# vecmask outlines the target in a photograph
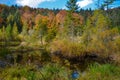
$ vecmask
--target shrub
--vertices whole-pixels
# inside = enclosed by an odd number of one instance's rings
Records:
[[[51,45],[50,48],[52,52],[61,51],[61,53],[65,56],[70,56],[68,57],[76,56],[83,55],[85,49],[83,44],[81,43],[72,42],[69,40],[57,40],[53,41],[50,45]]]

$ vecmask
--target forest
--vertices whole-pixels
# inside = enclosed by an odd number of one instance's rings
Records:
[[[28,6],[19,6],[15,5],[9,6],[4,4],[0,4],[0,80],[120,80],[120,7],[111,8],[109,7],[115,0],[107,0],[102,4],[96,3],[97,9],[93,10],[91,8],[87,9],[83,9],[79,8],[77,4],[76,5],[77,0],[68,0],[66,4],[67,9],[58,9],[36,8],[32,8]]]

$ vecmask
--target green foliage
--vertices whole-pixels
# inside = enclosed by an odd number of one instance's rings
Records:
[[[17,10],[16,11],[14,14],[14,23],[16,23],[17,28],[18,26],[18,31],[19,33],[22,32],[22,27],[23,25],[20,12],[21,11]]]
[[[67,2],[66,6],[71,13],[76,12],[78,9],[79,8],[77,4],[76,5],[77,1],[78,0],[71,0],[67,1]]]
[[[97,63],[96,63],[92,65],[91,64],[88,71],[84,76],[79,79],[80,80],[99,80],[97,79],[102,80],[119,80],[120,78],[119,73],[120,75],[120,68],[114,65],[109,64],[105,64],[101,65]]]
[[[27,6],[23,8],[21,7],[17,9],[12,8],[12,9],[8,7],[10,9],[8,12],[6,16],[5,12],[9,9],[2,9],[1,7],[0,14],[0,26],[6,25],[4,26],[6,27],[0,27],[0,40],[2,44],[3,45],[0,51],[0,59],[4,59],[6,55],[11,53],[11,51],[10,50],[17,52],[17,53],[22,52],[26,51],[25,53],[30,50],[30,51],[34,50],[37,52],[30,52],[27,54],[22,54],[20,53],[20,57],[22,55],[21,60],[21,65],[17,64],[8,68],[2,69],[2,71],[0,71],[0,79],[9,80],[70,80],[69,77],[70,72],[68,71],[71,69],[67,69],[59,64],[53,63],[48,63],[51,62],[54,58],[53,62],[62,63],[64,60],[63,64],[64,63],[66,67],[73,67],[77,68],[75,67],[81,64],[78,64],[80,63],[71,65],[72,64],[71,60],[73,60],[70,58],[81,57],[86,60],[83,63],[89,62],[87,64],[92,61],[88,61],[87,62],[86,57],[90,58],[95,56],[95,60],[100,58],[101,59],[107,59],[109,58],[114,61],[120,63],[120,32],[119,23],[120,17],[118,13],[119,9],[114,11],[112,12],[114,13],[105,13],[110,11],[97,10],[93,11],[89,10],[83,10],[83,14],[85,19],[82,19],[82,16],[77,12],[78,10],[77,0],[68,0],[67,3],[66,7],[68,8],[68,13],[65,11],[61,12],[58,16],[53,14],[52,11],[42,9],[40,11],[38,8],[36,13],[36,9],[31,9]],[[117,66],[110,64],[102,64],[102,65],[95,63],[97,64],[94,64],[90,65],[86,72],[86,74],[80,76],[80,80],[115,80],[113,79],[118,80],[120,79],[120,70],[119,66]],[[106,2],[103,6],[108,7],[115,0],[105,0]],[[10,41],[18,39],[18,36],[22,42],[17,42],[7,42]],[[19,61],[19,56],[15,53],[15,57],[13,57],[17,60],[13,62]],[[57,53],[58,51],[58,55],[54,55],[49,53]],[[21,21],[23,20],[24,24],[23,26]],[[66,20],[64,21],[60,21],[59,18],[63,20]],[[42,14],[47,16],[38,15]],[[9,12],[11,9],[13,11]],[[26,64],[27,62],[31,64]],[[84,25],[81,24],[84,22]],[[38,52],[35,50],[39,50]],[[27,21],[24,20],[27,19]],[[110,12],[112,11],[111,9]],[[87,23],[86,21],[87,18]],[[21,31],[22,28],[22,33]],[[62,61],[60,60],[63,59]],[[80,60],[79,58],[78,61]],[[35,66],[32,65],[37,65]]]
[[[35,80],[36,79],[35,72],[31,70],[36,68],[33,67],[35,66],[23,66],[25,67],[21,66],[14,66],[10,68],[8,68],[1,73],[2,76],[0,76],[1,77],[6,75],[6,77],[3,77],[3,79],[8,80],[21,80],[25,79],[30,80]]]
[[[29,33],[30,31],[31,30],[32,33],[30,37],[33,39],[34,42],[35,40],[39,41],[42,46],[44,43],[44,39],[47,34],[48,29],[47,26],[47,21],[49,21],[45,18],[42,19],[39,19],[37,24],[36,22],[36,27],[35,25],[33,29],[31,29],[30,28]]]
[[[17,39],[18,33],[19,35],[18,29],[16,23],[14,23],[14,25],[12,29],[12,35],[14,39]]]
[[[117,49],[116,51],[118,54],[120,50],[119,46],[120,48],[120,37],[117,38],[116,36],[117,39],[115,41],[115,45]]]
[[[111,54],[115,54],[116,50],[116,47],[114,47],[115,43],[114,40],[115,42],[115,36],[116,38],[119,34],[118,28],[112,28],[111,30],[110,23],[110,19],[109,21],[108,17],[105,17],[103,12],[101,11],[95,11],[93,16],[89,19],[85,28],[85,30],[82,36],[82,40],[83,42],[86,46],[86,51],[92,53],[98,53],[96,54],[100,53],[100,55],[105,56],[107,56]]]
[[[45,19],[40,19],[37,27],[39,28],[37,28],[39,32],[39,35],[44,36],[46,34],[47,30],[47,20]]]
[[[45,38],[45,41],[48,42],[52,41],[56,36],[57,34],[57,29],[56,28],[52,28],[50,29],[49,29],[47,34]]]
[[[2,57],[2,58],[6,56],[6,55],[11,53],[10,50],[6,49],[8,48],[3,47],[0,51],[0,57]]]
[[[75,24],[76,20],[75,22],[75,17],[72,16],[74,16],[73,13],[77,12],[79,8],[77,4],[76,5],[77,1],[78,0],[68,0],[66,6],[68,9],[68,13],[66,19],[65,26],[64,31],[65,29],[64,33],[65,31],[65,35],[69,36],[73,42],[73,40],[75,35],[75,31],[76,25]],[[79,25],[80,25],[80,24],[79,23]],[[78,25],[77,26],[78,28]]]
[[[41,61],[44,62],[44,61],[47,62],[51,61],[51,59],[50,55],[46,49],[42,49],[41,52]]]
[[[64,25],[63,33],[63,37],[70,37],[74,35],[73,32],[74,34],[75,26],[74,28],[73,23],[72,18],[71,20],[69,16],[66,16],[66,19]]]
[[[5,40],[6,40],[7,36],[6,34],[6,30],[4,26],[2,28],[2,39]]]
[[[95,0],[98,2],[96,4],[99,9],[103,9],[103,10],[107,9],[108,10],[111,6],[110,5],[114,3],[116,0]]]
[[[11,26],[15,25],[14,24],[14,17],[11,13],[7,18],[7,24],[9,24]]]
[[[23,35],[27,35],[27,27],[28,27],[27,23],[23,25],[21,34]]]
[[[54,64],[47,64],[46,66],[45,64],[42,68],[38,69],[34,66],[30,65],[31,66],[25,65],[27,66],[19,66],[21,65],[10,67],[11,68],[7,68],[0,73],[0,77],[1,79],[10,80],[49,80],[47,79],[52,80],[70,80],[68,79],[68,75],[67,71],[68,72],[66,68],[61,66],[62,65]]]
[[[3,38],[3,33],[1,28],[0,30],[0,37],[1,35],[0,40],[4,39]]]
[[[12,37],[12,28],[10,24],[6,27],[6,30],[7,40],[10,40]]]
[[[112,5],[115,0],[104,0],[104,4],[103,2],[102,6],[105,10],[105,7],[108,11],[109,5],[110,7],[111,3]]]
[[[69,15],[71,13],[68,13],[68,14],[65,18],[64,25],[63,29],[62,34],[59,35],[62,36],[62,37],[72,39],[70,40],[74,41],[74,38],[77,36],[81,36],[83,32],[82,33],[83,29],[83,26],[80,20],[82,17],[81,17],[75,13],[73,15],[72,13],[70,17]]]
[[[16,22],[16,26],[18,26],[18,32],[21,32],[22,31],[22,27],[21,16],[18,10],[16,11],[15,11],[14,15],[13,13],[8,15],[7,20],[7,26],[9,23],[12,28]]]
[[[58,64],[48,64],[44,66],[41,71],[42,74],[41,76],[42,78],[42,75],[44,76],[45,80],[49,80],[47,79],[52,80],[70,80],[68,78],[68,74],[69,74],[66,68]]]

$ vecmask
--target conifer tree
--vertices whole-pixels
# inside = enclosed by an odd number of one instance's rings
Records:
[[[28,34],[27,29],[28,26],[27,23],[25,23],[22,28],[22,30],[21,34],[24,35],[24,36]]]
[[[10,40],[12,36],[12,28],[10,24],[8,24],[8,27],[7,25],[6,30],[7,40]]]
[[[66,21],[67,25],[66,26],[68,30],[67,29],[68,33],[68,34],[73,41],[75,28],[74,24],[74,20],[73,13],[77,12],[79,8],[77,4],[77,0],[69,0],[69,2],[68,0],[66,6],[68,9],[67,21],[66,19],[67,23]]]
[[[116,0],[104,0],[104,2],[102,6],[105,7],[106,7],[107,11],[109,7],[109,5],[110,5]]]
[[[11,13],[7,18],[7,24],[9,24],[11,26],[15,25],[14,24],[14,17]]]
[[[99,9],[103,9],[104,11],[104,9],[108,10],[111,4],[117,0],[97,0],[97,3],[96,4]]]
[[[78,0],[71,0],[67,1],[66,7],[67,7],[70,13],[72,13],[77,12],[79,8],[77,4],[76,5],[77,1]]]

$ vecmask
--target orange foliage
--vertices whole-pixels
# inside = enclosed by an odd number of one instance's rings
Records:
[[[67,13],[67,11],[63,10],[62,10],[57,14],[55,20],[56,18],[56,24],[59,24],[64,23]]]

